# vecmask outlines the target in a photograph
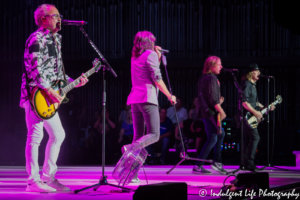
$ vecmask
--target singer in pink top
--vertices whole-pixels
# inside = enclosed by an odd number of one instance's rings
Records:
[[[134,130],[133,143],[122,147],[122,153],[129,149],[143,148],[159,140],[160,133],[160,127],[158,103],[157,99],[159,90],[165,94],[172,104],[176,102],[176,96],[171,95],[162,79],[160,67],[159,69],[161,58],[160,47],[155,45],[156,38],[151,32],[145,31],[140,31],[135,35],[131,61],[131,72],[132,88],[127,100],[127,105],[131,105],[133,120],[133,126]],[[145,131],[145,123],[147,128],[147,135],[144,135]],[[133,179],[133,181],[138,182],[138,180]]]

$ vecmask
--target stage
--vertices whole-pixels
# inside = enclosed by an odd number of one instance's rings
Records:
[[[0,169],[0,199],[36,200],[41,199],[61,200],[72,199],[83,199],[87,200],[92,199],[100,199],[104,200],[108,199],[123,200],[132,199],[134,192],[126,193],[111,193],[111,189],[117,189],[110,186],[101,186],[96,192],[91,189],[74,194],[74,190],[98,183],[102,173],[101,170],[101,166],[94,166],[60,167],[56,176],[60,182],[71,188],[72,192],[42,193],[31,193],[25,192],[27,177],[25,167],[18,167],[2,166]],[[165,182],[186,182],[188,186],[188,199],[206,199],[219,198],[210,196],[212,191],[217,194],[223,185],[223,182],[227,176],[226,175],[222,175],[214,171],[208,165],[204,167],[214,172],[210,175],[196,175],[191,173],[193,166],[190,165],[180,166],[176,168],[168,175],[166,173],[172,166],[168,165],[156,166],[151,166],[145,166],[148,182],[150,184]],[[295,167],[280,167],[291,171],[267,170],[263,171],[269,173],[270,188],[281,186],[298,182],[300,181],[300,169]],[[143,170],[141,169],[139,173],[140,183],[129,184],[127,187],[134,189],[137,189],[139,185],[143,185],[147,184]],[[108,166],[105,173],[108,177],[108,182],[112,184],[118,184],[111,175],[114,168],[113,166]],[[238,168],[238,166],[223,166],[228,172]],[[199,190],[206,190],[207,194],[205,198],[199,196]],[[229,185],[229,181],[234,179],[234,177],[229,177],[225,183]],[[245,173],[248,171],[240,171],[237,173]]]

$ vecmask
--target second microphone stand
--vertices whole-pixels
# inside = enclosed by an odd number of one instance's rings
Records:
[[[180,161],[173,167],[168,171],[166,173],[168,174],[175,168],[183,162],[183,161],[188,160],[202,161],[205,162],[212,163],[212,161],[210,160],[206,160],[195,158],[189,157],[186,151],[182,135],[178,118],[176,110],[175,104],[173,104],[174,111],[176,119],[179,132],[182,148],[182,150],[180,154],[181,161]],[[165,68],[166,74],[167,79],[169,88],[170,94],[173,95],[170,82],[168,75],[167,66],[167,61],[165,56],[163,52],[162,53],[162,62]]]
[[[79,28],[87,39],[88,39],[88,41],[97,53],[99,56],[101,60],[104,65],[102,65],[103,73],[103,94],[102,99],[103,105],[102,109],[103,115],[102,120],[102,176],[99,181],[99,183],[74,191],[75,195],[76,194],[84,190],[86,190],[93,187],[95,192],[101,185],[106,185],[119,188],[122,189],[122,192],[127,192],[131,190],[133,190],[132,189],[108,183],[107,178],[105,174],[105,134],[105,125],[106,105],[106,81],[105,74],[106,70],[107,70],[111,71],[114,76],[117,77],[117,75],[98,49],[95,45],[90,39],[87,34],[82,27],[83,26],[79,26]]]
[[[245,165],[244,148],[244,128],[243,130],[244,122],[244,115],[243,111],[244,109],[242,103],[245,98],[244,94],[242,90],[242,88],[238,81],[237,81],[236,77],[233,72],[230,73],[232,74],[234,81],[234,83],[238,91],[239,95],[239,102],[240,118],[241,137],[241,147],[240,164],[239,168],[231,172],[229,172],[230,175],[230,173],[234,174],[239,171],[241,170],[245,170]]]
[[[270,120],[269,113],[269,106],[267,106],[267,163],[264,167],[265,170],[272,170],[272,168],[275,169],[285,171],[289,171],[288,169],[278,168],[280,167],[275,167],[272,163],[273,155],[274,143],[274,139],[275,121],[275,113],[273,113],[273,128],[272,132],[273,138],[272,152],[271,161],[270,160],[270,150],[269,152],[270,143],[269,124]],[[267,100],[267,105],[269,105],[270,81],[270,77],[268,77],[268,88],[267,93],[268,91]],[[275,98],[275,78],[273,78],[274,82],[274,100]],[[274,110],[273,112],[275,112]]]

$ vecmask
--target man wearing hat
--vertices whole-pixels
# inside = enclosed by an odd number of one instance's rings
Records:
[[[260,103],[258,101],[256,86],[256,83],[259,79],[260,71],[258,65],[255,63],[249,65],[246,71],[242,77],[242,89],[245,97],[242,101],[242,106],[246,109],[244,113],[249,111],[252,114],[258,119],[258,122],[262,120],[263,117],[261,112],[257,109],[262,109],[264,106]],[[244,167],[248,170],[253,171],[257,171],[262,170],[257,168],[254,164],[255,155],[257,146],[260,138],[257,128],[252,129],[245,123],[243,127],[244,141],[244,157],[246,162]],[[276,107],[272,105],[270,110],[274,110]]]

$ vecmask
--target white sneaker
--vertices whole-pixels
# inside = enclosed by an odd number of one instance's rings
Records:
[[[60,183],[59,182],[57,179],[52,180],[54,181],[48,182],[47,183],[50,187],[54,188],[58,191],[70,191],[72,190],[68,187]]]
[[[51,187],[44,183],[40,182],[34,182],[32,183],[27,185],[26,191],[29,192],[56,192],[57,190]]]
[[[133,178],[131,181],[131,183],[140,183],[140,179],[138,178]]]

